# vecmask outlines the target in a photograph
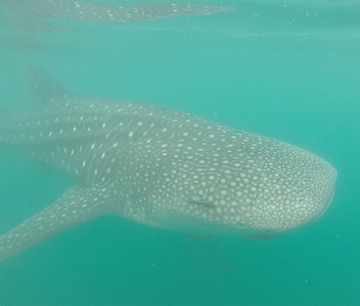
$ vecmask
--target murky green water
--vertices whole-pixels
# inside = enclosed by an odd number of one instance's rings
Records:
[[[360,59],[360,6],[352,1],[258,1],[226,2],[208,0],[197,4],[233,5],[237,10],[213,15],[182,17],[128,24],[90,24],[65,20],[46,20],[58,25],[74,27],[74,31],[49,33],[28,33],[24,30],[15,30],[6,20],[6,8],[1,10],[0,49],[0,106],[15,111],[28,108],[30,100],[23,67],[29,64],[40,66],[55,76],[70,90],[79,95],[98,95],[151,103],[185,111],[236,128],[276,138],[311,151],[329,161],[338,171],[336,194],[328,211],[318,222],[306,228],[270,241],[257,241],[234,237],[211,240],[199,240],[176,233],[157,230],[114,217],[104,217],[70,230],[24,253],[0,266],[0,305],[360,305],[360,190]],[[4,233],[53,202],[73,183],[62,174],[48,172],[3,148],[0,153],[0,235]],[[26,50],[18,33],[30,35]]]

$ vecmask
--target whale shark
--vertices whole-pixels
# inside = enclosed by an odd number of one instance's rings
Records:
[[[8,12],[6,20],[1,22],[3,24],[10,25],[13,30],[11,37],[14,36],[16,45],[24,52],[38,52],[46,49],[46,45],[40,42],[39,39],[29,33],[53,33],[73,30],[69,26],[52,24],[50,19],[76,20],[84,22],[111,23],[131,23],[183,16],[207,15],[236,9],[232,7],[178,3],[164,3],[160,2],[138,3],[126,6],[112,6],[100,3],[81,1],[53,0],[0,0],[0,8],[5,7]]]
[[[29,65],[26,72],[33,103],[32,109],[18,113],[0,112],[0,146],[8,146],[25,155],[28,159],[54,167],[72,178],[75,183],[58,200],[0,237],[0,261],[4,261],[50,237],[79,224],[104,215],[114,214],[148,226],[191,234],[219,236],[224,235],[236,235],[258,239],[271,239],[275,236],[307,226],[322,216],[329,206],[334,195],[337,172],[327,161],[309,152],[289,144],[263,136],[230,128],[187,113],[150,104],[98,97],[82,97],[72,94],[52,76],[40,68]]]
[[[176,17],[183,15],[206,15],[226,11],[233,10],[234,7],[203,5],[179,3],[165,3],[159,2],[151,3],[138,3],[126,6],[110,6],[102,3],[79,1],[55,0],[14,0],[10,1],[6,0],[0,0],[0,6],[6,7],[9,11],[11,23],[19,28],[27,29],[27,31],[42,32],[55,32],[65,30],[67,28],[49,24],[39,20],[39,18],[54,18],[70,20],[78,20],[86,22],[119,23],[130,23],[151,20]]]

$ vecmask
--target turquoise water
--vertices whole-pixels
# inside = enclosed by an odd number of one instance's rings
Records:
[[[334,199],[326,214],[311,226],[270,241],[259,241],[233,237],[210,240],[199,240],[176,233],[158,230],[115,217],[103,217],[60,234],[0,266],[0,305],[360,305],[360,191],[360,72],[360,8],[351,1],[275,1],[227,2],[210,0],[195,2],[199,4],[234,5],[237,10],[213,15],[182,17],[131,24],[89,24],[64,20],[47,20],[60,25],[73,27],[75,31],[31,34],[44,49],[40,51],[23,49],[12,25],[0,24],[0,106],[14,111],[29,108],[30,99],[23,68],[29,64],[40,66],[58,79],[75,94],[113,97],[151,103],[185,111],[232,127],[279,139],[308,150],[326,159],[338,170],[338,180]],[[73,182],[66,176],[43,169],[6,150],[0,150],[0,235],[49,205],[66,191]],[[5,8],[0,15],[5,20]]]

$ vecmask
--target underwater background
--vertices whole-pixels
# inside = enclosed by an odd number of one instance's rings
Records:
[[[307,227],[269,241],[258,241],[237,237],[200,239],[144,226],[113,216],[99,218],[65,232],[0,265],[0,305],[360,305],[360,3],[356,1],[296,1],[231,1],[197,0],[195,4],[229,6],[237,9],[211,15],[178,17],[133,23],[94,23],[57,19],[45,19],[49,23],[71,28],[71,31],[35,33],[13,27],[9,21],[7,7],[0,7],[0,107],[19,112],[30,107],[30,97],[25,76],[25,67],[30,64],[41,67],[53,75],[73,93],[79,95],[110,97],[150,103],[187,112],[235,128],[275,138],[311,151],[330,162],[339,172],[333,203],[321,219]],[[29,162],[6,148],[0,149],[0,236],[53,202],[73,184],[70,178]],[[30,35],[24,46],[21,35]],[[112,0],[101,3],[116,5],[119,1]],[[121,1],[130,6],[134,1]]]

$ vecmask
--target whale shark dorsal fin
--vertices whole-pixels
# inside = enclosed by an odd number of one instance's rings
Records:
[[[35,66],[29,65],[26,70],[27,79],[29,86],[31,96],[32,104],[32,109],[40,109],[44,107],[53,101],[59,100],[73,95],[70,92],[52,76],[40,68]]]

